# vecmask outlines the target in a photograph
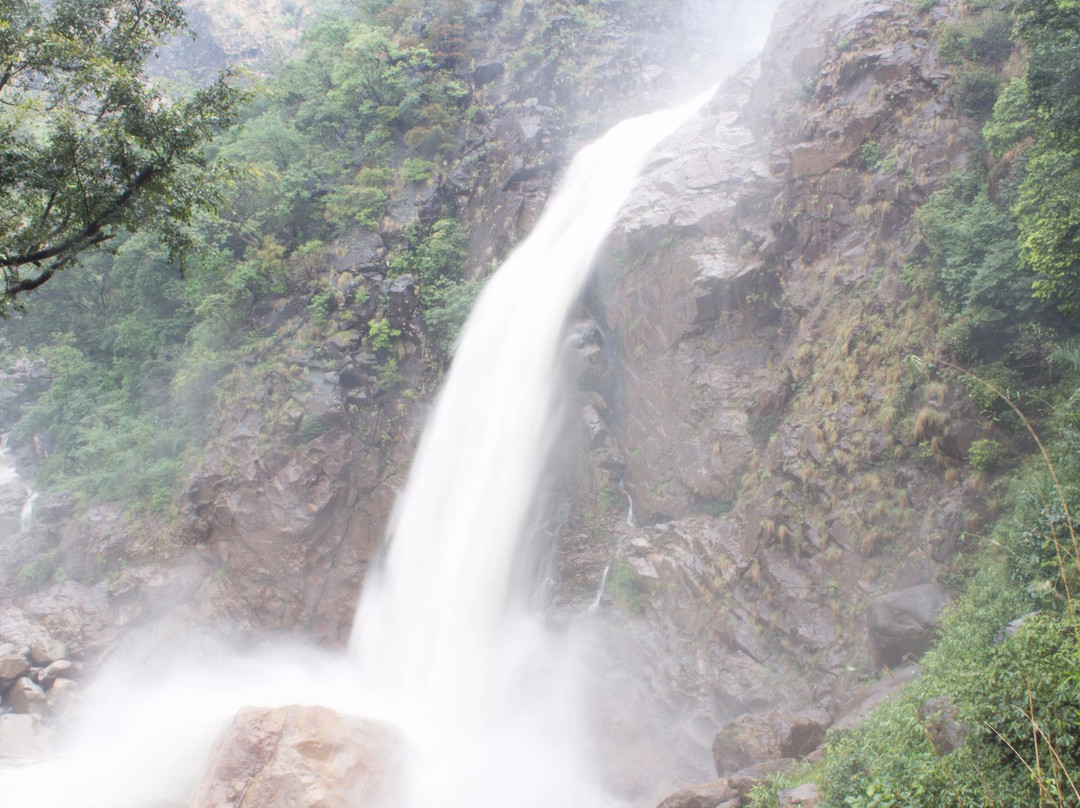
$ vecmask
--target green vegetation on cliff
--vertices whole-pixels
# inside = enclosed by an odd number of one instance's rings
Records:
[[[1075,312],[1080,298],[1080,110],[1080,7],[1069,0],[1030,0],[1009,10],[971,8],[936,31],[942,54],[954,63],[954,98],[982,131],[973,151],[980,157],[929,199],[916,215],[926,250],[908,270],[909,281],[936,297],[951,317],[937,347],[946,362],[917,367],[968,386],[973,398],[1027,456],[1020,466],[1001,475],[1004,456],[1001,444],[973,443],[968,461],[1006,504],[1002,515],[957,570],[967,574],[964,597],[950,610],[935,648],[924,658],[921,678],[855,728],[831,735],[822,762],[802,768],[755,792],[754,805],[775,805],[778,785],[816,779],[827,808],[885,806],[1080,805],[1080,548],[1073,514],[1080,508],[1080,369],[1077,357]],[[1012,55],[1000,32],[1014,32],[1024,47]],[[1038,445],[1027,432],[1030,425],[1043,437]],[[973,101],[976,84],[990,95]]]

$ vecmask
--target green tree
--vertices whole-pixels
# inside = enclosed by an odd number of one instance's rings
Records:
[[[231,83],[228,71],[210,85],[183,98],[173,98],[145,76],[144,61],[164,39],[186,29],[180,0],[0,0],[0,273],[0,317],[19,304],[19,296],[38,287],[122,231],[154,231],[175,256],[189,246],[188,224],[196,209],[214,206],[223,167],[208,160],[203,148],[215,132],[231,123],[244,93]]]

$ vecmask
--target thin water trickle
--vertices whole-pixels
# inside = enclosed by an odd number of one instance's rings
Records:
[[[20,532],[25,532],[29,530],[33,522],[34,510],[35,503],[38,498],[38,492],[27,489],[28,496],[22,507],[20,514]]]
[[[0,485],[4,485],[16,481],[18,477],[15,465],[8,446],[9,434],[2,434],[0,437]]]
[[[18,533],[25,533],[30,527],[33,519],[34,505],[38,497],[38,493],[22,482],[9,446],[9,434],[2,434],[0,438],[0,486],[17,486],[16,490],[21,489],[23,502],[20,511]]]

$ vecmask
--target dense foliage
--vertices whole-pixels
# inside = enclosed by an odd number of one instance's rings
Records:
[[[0,343],[6,357],[45,358],[53,387],[23,410],[16,436],[39,439],[45,455],[37,482],[46,491],[72,490],[87,500],[120,500],[134,507],[169,507],[182,473],[194,469],[213,409],[243,386],[254,362],[258,373],[282,373],[282,347],[259,319],[278,302],[300,301],[304,329],[287,343],[288,351],[303,352],[343,329],[359,334],[378,364],[377,396],[399,392],[403,380],[396,365],[403,335],[384,318],[383,280],[409,272],[418,283],[423,344],[434,376],[449,359],[458,332],[483,282],[464,273],[468,236],[444,183],[456,162],[476,161],[477,154],[463,155],[466,132],[487,114],[474,104],[472,83],[462,70],[479,23],[472,4],[459,0],[372,0],[323,17],[307,30],[294,57],[252,88],[243,107],[224,81],[185,102],[172,102],[147,82],[130,87],[138,96],[102,135],[134,138],[124,154],[142,159],[171,140],[143,141],[172,121],[176,135],[208,125],[214,108],[240,119],[207,150],[184,152],[192,159],[145,187],[163,190],[155,220],[115,219],[116,229],[138,232],[109,238],[108,249],[83,257],[81,271],[57,273],[44,290],[25,301],[30,309],[4,322]],[[528,71],[551,48],[570,59],[566,25],[546,22],[567,12],[583,26],[600,10],[560,1],[540,11],[535,34],[521,43],[521,71]],[[180,9],[161,1],[137,6],[162,12],[126,62],[102,77],[102,122],[116,114],[107,80],[141,81],[141,61],[152,38],[182,25]],[[335,261],[352,243],[380,244],[376,263],[335,270]],[[121,0],[67,0],[50,7],[74,20],[96,8],[127,8]],[[110,26],[86,25],[87,47],[109,47]],[[10,186],[26,210],[37,203],[33,188]],[[151,195],[145,193],[129,215],[149,216]],[[231,166],[225,185],[212,182],[221,164]],[[84,159],[113,153],[103,145]],[[294,381],[282,379],[275,389],[287,392]],[[175,247],[186,248],[183,263],[176,262]]]
[[[24,293],[40,287],[59,270],[72,266],[81,256],[126,231],[150,230],[158,234],[174,255],[190,246],[188,226],[197,209],[214,207],[222,166],[205,159],[204,146],[214,133],[232,122],[243,93],[227,81],[228,75],[184,98],[175,98],[145,77],[144,61],[162,41],[185,27],[185,16],[178,0],[60,0],[46,5],[33,0],[0,1],[0,265],[4,282],[0,294],[0,317]]]

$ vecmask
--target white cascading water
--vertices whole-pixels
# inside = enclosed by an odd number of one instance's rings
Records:
[[[428,422],[406,488],[395,509],[385,563],[366,583],[352,643],[368,691],[379,695],[414,743],[419,776],[408,778],[412,806],[503,806],[510,787],[518,806],[585,805],[591,799],[574,770],[582,761],[573,725],[581,718],[572,694],[573,671],[552,663],[574,658],[565,649],[554,655],[541,625],[527,613],[528,593],[514,592],[516,563],[550,450],[558,432],[559,368],[565,323],[586,282],[596,254],[651,149],[704,102],[705,96],[686,105],[621,123],[577,156],[537,225],[487,285],[467,323],[436,406]],[[454,760],[446,761],[446,748],[458,750]]]
[[[14,462],[7,445],[9,436],[3,433],[0,437],[0,485],[4,485],[16,481],[18,476]]]
[[[37,492],[33,490],[21,482],[15,462],[10,452],[8,444],[9,434],[2,434],[0,438],[0,486],[13,485],[20,485],[24,493],[24,497],[19,519],[19,532],[24,532],[29,529],[33,518],[33,508],[38,496]]]

